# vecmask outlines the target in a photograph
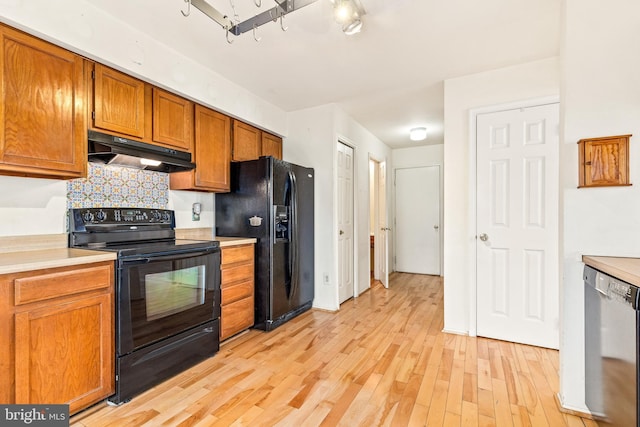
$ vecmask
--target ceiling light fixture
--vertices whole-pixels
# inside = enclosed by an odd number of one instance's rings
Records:
[[[410,139],[413,141],[419,141],[423,140],[427,138],[427,128],[425,127],[415,127],[410,130]]]
[[[366,13],[358,0],[331,0],[334,5],[334,18],[338,24],[342,25],[342,31],[347,35],[352,35],[361,31],[363,24],[361,17]]]
[[[345,24],[351,21],[352,18],[355,11],[353,5],[353,3],[349,0],[337,0],[334,6],[334,16],[336,21],[341,24]]]

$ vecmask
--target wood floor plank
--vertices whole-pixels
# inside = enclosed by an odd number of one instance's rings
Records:
[[[141,426],[266,426],[438,426],[545,426],[596,427],[595,422],[559,412],[554,396],[559,388],[558,373],[559,360],[557,351],[488,339],[443,333],[443,282],[441,277],[393,273],[388,290],[377,283],[364,294],[343,304],[338,313],[310,310],[269,332],[250,330],[223,343],[218,354],[118,407],[100,404],[71,418],[73,427]]]

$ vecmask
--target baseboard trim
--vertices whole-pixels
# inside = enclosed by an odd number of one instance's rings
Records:
[[[445,333],[459,335],[465,336],[469,336],[468,332],[464,331],[460,331],[447,329],[443,329],[442,332]]]
[[[557,407],[558,407],[559,411],[565,413],[583,418],[593,420],[595,421],[599,419],[589,412],[585,412],[579,409],[566,407],[563,403],[559,393],[554,394]]]

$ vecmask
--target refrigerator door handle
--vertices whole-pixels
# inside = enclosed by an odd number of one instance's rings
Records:
[[[289,221],[289,243],[290,247],[289,254],[289,271],[291,275],[291,289],[290,298],[297,294],[299,285],[299,275],[298,271],[299,265],[299,254],[298,250],[299,246],[298,237],[299,239],[298,226],[298,196],[296,178],[295,174],[291,171],[288,171],[288,176],[291,191]]]

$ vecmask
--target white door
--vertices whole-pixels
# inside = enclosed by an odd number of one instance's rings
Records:
[[[353,203],[354,195],[354,186],[353,182],[354,178],[353,165],[353,149],[345,144],[338,143],[337,169],[338,175],[338,272],[339,302],[341,303],[354,296],[354,246],[353,242],[354,228],[353,221],[354,207]]]
[[[395,169],[396,218],[395,225],[396,271],[434,275],[440,275],[440,166]]]
[[[477,273],[477,335],[482,336],[558,349],[559,337],[558,220],[559,154],[559,107],[557,103],[539,106],[477,115],[477,223],[476,227]]]
[[[389,234],[391,230],[388,226],[386,180],[386,161],[378,163],[378,231],[375,240],[375,254],[378,267],[377,272],[377,277],[381,282],[385,288],[389,288]]]

